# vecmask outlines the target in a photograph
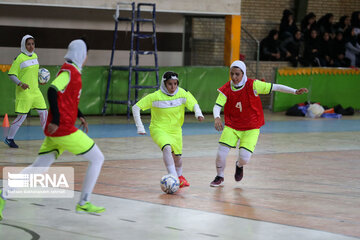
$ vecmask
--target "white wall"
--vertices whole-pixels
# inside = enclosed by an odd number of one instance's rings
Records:
[[[136,0],[135,3],[156,3],[158,13],[159,12],[165,12],[188,13],[205,14],[236,15],[240,15],[241,4],[241,0],[173,0]],[[84,8],[107,9],[115,9],[117,2],[132,2],[130,1],[106,0],[58,0],[54,1],[46,0],[3,0],[2,3],[12,4],[27,5],[37,5],[56,6],[77,7]]]
[[[114,30],[114,20],[113,16],[115,13],[115,9],[107,10],[86,9],[51,7],[34,7],[36,6],[29,7],[10,5],[0,5],[0,25],[12,26],[33,27],[56,28],[84,29],[103,30]],[[184,19],[183,14],[167,13],[159,13],[156,15],[157,27],[157,32],[183,32]],[[119,30],[130,30],[130,26],[129,23],[121,22],[119,24]],[[120,11],[121,16],[129,16],[129,11]],[[146,30],[150,30],[150,27],[143,29]]]
[[[62,29],[108,30],[113,32],[114,26],[114,21],[113,17],[118,0],[24,0],[2,0],[0,3],[0,26],[28,27]],[[196,15],[213,15],[240,14],[240,0],[141,0],[134,2],[156,3],[157,10],[156,17],[156,27],[157,32],[176,33],[184,33],[185,14]],[[66,49],[55,49],[43,48],[39,45],[36,49],[39,59],[42,64],[55,65],[61,64]],[[159,51],[159,66],[181,66],[183,63],[183,51],[163,52]],[[18,42],[19,47],[0,46],[0,64],[11,64],[15,56],[19,54],[20,50],[20,43],[21,39],[13,39],[12,42]],[[110,50],[91,50],[88,65],[108,65],[110,60]],[[117,51],[115,57],[115,65],[128,65],[128,51]],[[124,31],[130,31],[130,23],[120,22],[118,29]],[[153,58],[145,56],[141,61],[143,65],[153,65]],[[143,31],[151,31],[151,24],[143,25]],[[123,16],[129,15],[129,11],[123,10],[119,14]],[[102,41],[108,41],[112,43],[112,39],[105,39]]]
[[[113,17],[115,10],[91,9],[63,8],[27,6],[3,5],[0,4],[0,26],[29,27],[72,29],[97,30],[104,30],[113,31],[115,23]],[[184,29],[184,18],[183,14],[169,13],[157,13],[156,22],[157,20],[156,28],[157,32],[178,33],[183,33]],[[35,51],[39,56],[40,62],[45,65],[58,65],[62,63],[66,49],[55,49],[43,48],[38,44]],[[164,52],[158,51],[158,62],[160,66],[181,66],[183,61],[183,52]],[[111,50],[91,50],[87,65],[109,65]],[[20,43],[21,39],[14,39],[18,44],[19,48],[11,47],[0,47],[1,52],[0,57],[0,64],[11,64],[13,60],[20,52]],[[129,57],[129,51],[116,51],[114,65],[128,65]],[[153,57],[144,55],[141,59],[141,64],[146,65],[154,65]],[[123,22],[119,22],[118,30],[131,31],[130,23]],[[142,24],[142,31],[152,31],[151,24]],[[120,15],[129,15],[128,11],[121,11]],[[111,46],[113,38],[102,40],[108,41]],[[118,44],[122,43],[120,38]]]

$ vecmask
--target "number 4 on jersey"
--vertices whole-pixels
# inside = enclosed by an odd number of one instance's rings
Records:
[[[234,107],[239,108],[240,112],[242,112],[242,106],[241,102],[237,102],[236,106]]]

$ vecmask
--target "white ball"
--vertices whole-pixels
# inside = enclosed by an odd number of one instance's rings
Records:
[[[179,179],[176,177],[170,174],[166,174],[168,175],[163,176],[160,181],[160,186],[163,191],[168,194],[170,194],[174,193],[179,189],[180,183]]]
[[[39,83],[43,84],[47,83],[50,79],[50,72],[45,68],[40,68],[38,74],[38,79]]]
[[[311,103],[307,110],[306,116],[309,117],[313,118],[317,118],[321,117],[321,116],[324,112],[325,111],[323,107],[320,105],[316,103],[312,104]]]

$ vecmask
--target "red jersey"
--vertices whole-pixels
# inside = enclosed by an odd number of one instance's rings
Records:
[[[256,93],[253,88],[254,79],[248,79],[244,87],[240,89],[235,91],[231,89],[231,85],[230,81],[228,82],[220,88],[218,90],[227,97],[227,99],[224,108],[224,113],[225,125],[233,129],[241,131],[249,130],[254,129],[258,129],[264,125],[264,116],[263,112],[262,105],[260,98]]]
[[[62,72],[65,71],[69,72],[70,76],[70,80],[68,84],[64,90],[57,92],[57,100],[60,116],[59,127],[55,133],[50,135],[47,131],[47,126],[51,122],[53,118],[50,110],[49,112],[44,132],[46,136],[56,137],[57,136],[65,136],[73,133],[78,130],[75,126],[78,114],[78,106],[82,87],[81,74],[78,69],[74,66],[68,63],[64,63],[59,72],[57,76]]]

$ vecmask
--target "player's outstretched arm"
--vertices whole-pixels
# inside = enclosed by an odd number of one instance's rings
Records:
[[[140,107],[139,107],[135,104],[132,108],[132,112],[133,116],[137,129],[138,134],[142,135],[146,135],[146,132],[143,124],[141,120],[140,113],[140,109],[141,111]]]
[[[281,84],[273,84],[272,89],[272,91],[276,91],[280,92],[294,94],[294,95],[298,95],[309,92],[308,91],[308,89],[306,88],[295,89]]]

